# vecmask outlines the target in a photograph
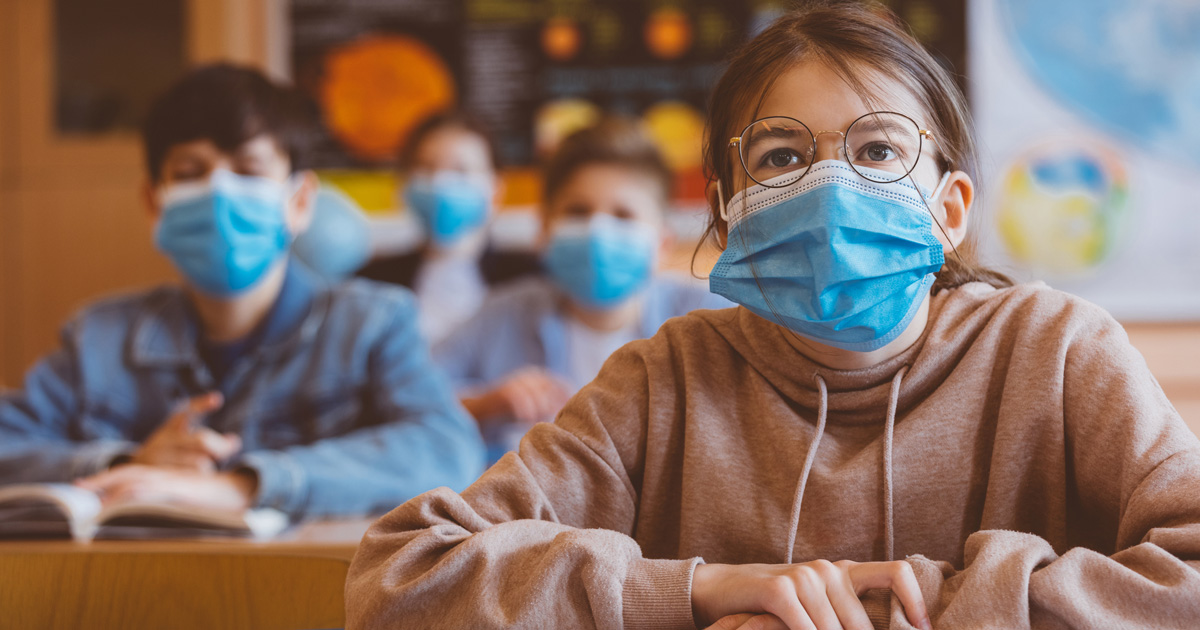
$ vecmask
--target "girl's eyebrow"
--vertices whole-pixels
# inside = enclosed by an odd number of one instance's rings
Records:
[[[810,137],[812,136],[802,127],[774,126],[770,126],[762,130],[752,130],[751,140],[778,138],[788,139],[803,135]]]
[[[897,132],[904,133],[908,130],[897,121],[892,119],[882,118],[875,116],[868,115],[869,117],[860,119],[855,125],[856,129],[860,126],[863,130],[868,131]]]

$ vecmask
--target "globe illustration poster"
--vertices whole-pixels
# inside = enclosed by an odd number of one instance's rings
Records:
[[[1018,157],[1003,175],[996,220],[1000,236],[1010,256],[1021,263],[1037,270],[1061,275],[1097,273],[1121,246],[1128,213],[1128,183],[1124,168],[1116,151],[1095,144],[1061,141],[1043,145]]]
[[[1094,301],[1123,321],[1195,320],[1200,314],[1200,164],[1200,72],[1200,4],[1192,0],[1150,0],[1134,3],[1111,0],[974,0],[968,20],[970,98],[977,126],[982,165],[973,225],[982,261],[1022,282],[1039,280]]]

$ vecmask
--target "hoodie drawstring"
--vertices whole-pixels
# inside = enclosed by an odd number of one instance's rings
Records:
[[[906,365],[897,372],[892,381],[889,398],[885,428],[883,461],[885,514],[885,550],[887,561],[892,561],[894,556],[893,476],[892,471],[894,425],[898,406],[899,393],[903,378],[908,370]],[[828,411],[828,392],[826,383],[818,373],[815,378],[820,394],[816,433],[807,453],[801,474],[796,487],[790,517],[789,533],[785,558],[785,564],[791,564],[798,531],[799,519],[803,497],[811,470],[826,426]]]
[[[883,455],[885,507],[885,546],[886,560],[890,562],[894,560],[894,528],[893,505],[893,476],[892,471],[894,427],[898,404],[899,391],[903,378],[907,371],[907,366],[903,366],[894,376],[890,392],[884,438],[884,451]]]
[[[827,417],[828,395],[826,383],[818,373],[815,377],[820,393],[816,434],[809,448],[795,492],[791,512],[785,564],[791,564],[797,532],[802,501],[808,480],[826,424]]]

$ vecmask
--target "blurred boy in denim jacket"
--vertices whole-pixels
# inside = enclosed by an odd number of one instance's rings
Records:
[[[214,509],[277,508],[294,517],[378,513],[436,486],[466,487],[482,469],[483,453],[479,432],[433,364],[417,329],[415,300],[407,290],[360,281],[330,287],[289,255],[289,244],[310,222],[317,177],[302,168],[303,146],[309,131],[296,95],[249,69],[220,65],[193,70],[153,105],[143,130],[148,172],[145,197],[155,223],[155,245],[181,273],[184,283],[97,302],[80,312],[63,328],[62,347],[33,366],[22,390],[0,394],[0,483],[67,481],[95,490],[106,501],[137,499]]]

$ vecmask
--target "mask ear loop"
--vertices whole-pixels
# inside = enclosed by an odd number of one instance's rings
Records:
[[[719,207],[719,215],[722,220],[726,222],[728,228],[729,219],[726,206],[724,199],[721,180],[717,177],[716,181]]]
[[[720,243],[721,239],[718,238],[718,244],[723,250],[728,244],[728,236],[730,228],[729,222],[729,218],[723,194],[723,190],[721,180],[717,177],[716,182],[718,198],[719,216],[725,223],[726,235],[724,243]]]
[[[919,186],[913,178],[912,179],[911,170],[907,177],[914,187],[935,224],[936,224],[948,243],[951,247],[954,254],[960,261],[965,263],[962,258],[956,247],[929,204],[929,202],[921,191]],[[933,193],[931,194],[930,199],[937,199],[940,195],[948,182],[952,171],[947,170],[943,175]]]

